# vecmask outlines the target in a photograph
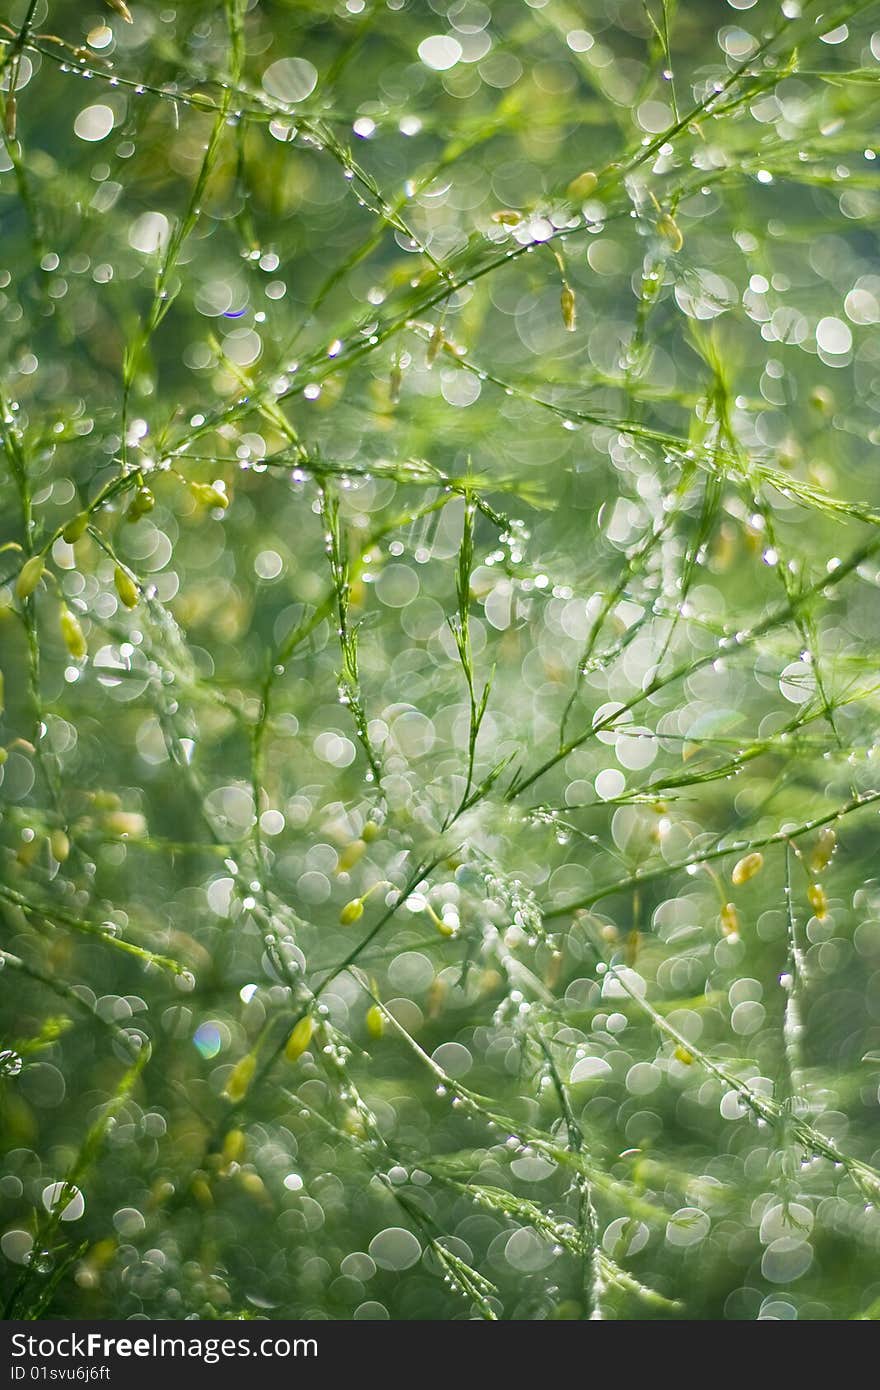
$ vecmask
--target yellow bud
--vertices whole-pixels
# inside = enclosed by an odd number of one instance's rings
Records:
[[[244,1098],[248,1090],[256,1069],[256,1057],[254,1053],[248,1053],[236,1063],[227,1081],[224,1092],[225,1098],[231,1102],[236,1103]]]
[[[119,808],[121,804],[120,799],[117,793],[103,789],[99,789],[88,794],[92,803],[98,811],[115,810]]]
[[[737,546],[737,534],[734,528],[725,521],[719,529],[712,550],[712,568],[720,573],[727,570],[733,562]]]
[[[548,963],[544,973],[544,982],[548,988],[553,989],[558,982],[560,977],[563,959],[563,953],[557,949],[552,952]]]
[[[223,1158],[228,1162],[239,1162],[244,1156],[246,1148],[246,1139],[244,1133],[241,1129],[231,1129],[225,1136],[223,1144]]]
[[[807,889],[807,894],[808,900],[816,916],[820,920],[824,920],[828,913],[828,902],[826,893],[820,884],[816,883],[811,883]]]
[[[561,307],[563,323],[566,331],[573,332],[576,327],[576,302],[574,292],[569,285],[564,284],[561,294]]]
[[[150,1199],[152,1204],[156,1206],[160,1206],[174,1195],[175,1191],[174,1184],[169,1180],[160,1178],[153,1183],[150,1192]]]
[[[778,461],[781,468],[791,469],[800,461],[801,453],[798,441],[790,436],[781,442],[778,451]]]
[[[427,997],[427,1007],[428,1017],[433,1020],[437,1018],[441,1012],[447,991],[446,983],[440,977],[435,977],[428,988]]]
[[[117,593],[124,606],[132,610],[139,602],[139,594],[136,584],[126,570],[117,565],[114,575],[114,582]]]
[[[291,1063],[295,1062],[308,1048],[314,1032],[314,1020],[310,1013],[299,1020],[291,1032],[285,1047],[285,1057]]]
[[[820,872],[827,867],[835,851],[837,839],[836,833],[831,827],[823,827],[818,834],[817,841],[808,857],[808,865],[811,871],[815,873]]]
[[[201,503],[206,506],[225,510],[229,505],[230,500],[225,491],[216,485],[197,482],[192,482],[188,485],[194,497]]]
[[[1,768],[8,758],[8,752],[6,748],[0,745],[0,766]]]
[[[58,828],[52,831],[50,835],[50,847],[53,856],[58,863],[62,863],[66,861],[70,852],[70,842],[66,833],[62,829]]]
[[[584,171],[570,182],[567,189],[568,196],[573,200],[579,201],[589,198],[595,190],[598,184],[598,179],[594,171]]]
[[[65,607],[61,611],[59,621],[62,637],[69,653],[75,660],[82,660],[87,654],[87,643],[80,623],[75,614]]]
[[[16,592],[19,599],[24,601],[34,592],[44,573],[45,565],[42,555],[36,555],[29,558],[22,567],[19,573],[16,584]]]
[[[657,220],[657,230],[668,242],[675,253],[682,249],[684,242],[683,234],[672,216],[664,212]]]
[[[336,869],[337,873],[347,872],[356,865],[365,853],[367,846],[363,838],[350,841],[341,851],[338,859]]]
[[[426,362],[428,366],[432,365],[436,359],[440,349],[444,341],[442,330],[438,323],[432,330],[427,349],[426,356]]]
[[[73,544],[81,538],[88,526],[89,522],[89,513],[84,510],[72,518],[64,527],[62,531],[63,539],[69,544]]]
[[[382,1011],[378,1006],[374,1005],[367,1010],[365,1018],[365,1022],[367,1030],[370,1036],[375,1039],[379,1039],[384,1035],[385,1027],[385,1019]]]
[[[731,881],[735,886],[739,886],[747,882],[759,873],[763,866],[763,855],[759,852],[754,852],[746,855],[735,864],[731,874]]]
[[[362,841],[369,844],[375,841],[379,836],[381,829],[379,823],[373,820],[368,820],[364,825],[361,834]]]
[[[196,1202],[203,1207],[208,1207],[213,1205],[213,1196],[208,1182],[203,1175],[199,1174],[194,1177],[192,1182],[191,1189]]]
[[[363,1117],[356,1108],[351,1107],[346,1110],[342,1120],[342,1128],[345,1133],[357,1138],[363,1138],[366,1134],[366,1129]]]
[[[522,219],[522,214],[513,209],[500,209],[495,211],[490,215],[491,221],[497,224],[507,226],[517,226]]]
[[[241,1171],[238,1176],[239,1181],[244,1191],[253,1196],[259,1198],[266,1198],[266,1191],[265,1186],[260,1176],[255,1172],[251,1172]]]
[[[455,927],[437,915],[432,913],[432,919],[438,933],[443,937],[450,938],[456,935],[456,931]]]
[[[549,1313],[549,1319],[556,1321],[581,1320],[584,1316],[582,1303],[575,1299],[565,1299],[554,1305]]]
[[[357,921],[363,914],[364,908],[362,899],[357,898],[348,902],[343,908],[340,914],[340,923],[343,925],[350,925]]]
[[[692,1065],[694,1060],[693,1055],[685,1048],[681,1045],[676,1047],[674,1054],[675,1059],[682,1063],[683,1065],[688,1066]]]
[[[145,835],[147,831],[147,823],[145,817],[140,812],[129,812],[122,810],[111,810],[104,818],[104,826],[109,833],[121,837],[139,837]]]
[[[89,1253],[91,1262],[100,1267],[104,1265],[114,1256],[117,1246],[116,1240],[111,1236],[97,1242],[91,1249]]]
[[[739,916],[736,908],[733,903],[727,903],[722,906],[720,913],[720,919],[722,930],[725,935],[733,935],[738,933],[739,927]]]
[[[24,840],[19,846],[16,853],[16,860],[24,867],[28,867],[32,865],[38,854],[40,849],[40,840],[34,835],[30,840]]]
[[[747,549],[756,555],[763,551],[766,541],[764,530],[747,524],[743,528],[743,536]]]

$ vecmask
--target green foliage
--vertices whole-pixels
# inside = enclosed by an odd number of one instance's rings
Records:
[[[803,0],[492,0],[185,3],[16,0],[0,23],[0,450],[0,1199],[0,1279],[6,1316],[815,1319],[877,1317],[880,898],[876,860],[880,506],[867,458],[878,437],[877,121],[880,5]]]

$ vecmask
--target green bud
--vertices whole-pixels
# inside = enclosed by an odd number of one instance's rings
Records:
[[[248,1053],[237,1062],[230,1074],[225,1087],[224,1094],[229,1101],[236,1103],[242,1100],[247,1093],[256,1069],[256,1057],[254,1053]]]
[[[226,1135],[223,1143],[222,1156],[228,1163],[239,1162],[244,1158],[246,1150],[246,1137],[243,1131],[239,1129],[232,1129]]]
[[[366,843],[364,839],[357,839],[350,842],[341,850],[337,863],[337,873],[349,872],[359,861],[366,850]]]
[[[86,511],[81,511],[68,522],[64,527],[62,533],[63,539],[69,544],[74,544],[84,533],[89,523],[89,513]]]
[[[684,244],[684,237],[674,218],[668,213],[664,213],[657,219],[657,231],[668,241],[674,253],[680,251]]]
[[[561,294],[561,307],[563,323],[566,331],[574,332],[576,328],[576,301],[574,292],[569,285],[564,284]]]
[[[365,1021],[367,1031],[372,1038],[377,1039],[381,1038],[384,1034],[385,1030],[385,1019],[382,1011],[378,1006],[374,1005],[367,1010]]]
[[[722,929],[725,935],[732,935],[737,933],[739,929],[739,916],[736,907],[733,903],[728,902],[722,906],[720,913],[720,920]]]
[[[735,886],[739,886],[747,882],[760,872],[764,862],[763,855],[759,852],[751,852],[736,862],[731,874],[731,881]]]
[[[837,838],[835,830],[827,826],[820,829],[816,842],[808,857],[809,868],[814,872],[819,872],[827,867],[830,862],[836,848]]]
[[[818,920],[824,920],[828,914],[828,901],[827,896],[822,886],[817,883],[811,883],[807,889],[807,898]]]
[[[51,832],[49,841],[52,854],[55,859],[58,863],[64,863],[68,858],[70,851],[70,842],[66,833],[62,829],[58,828]]]
[[[426,362],[429,367],[432,366],[438,355],[441,347],[444,341],[442,329],[440,325],[436,324],[432,329],[427,348],[426,355]]]
[[[65,607],[61,611],[59,620],[62,636],[68,651],[75,660],[82,660],[87,654],[87,643],[81,625],[75,614]]]
[[[19,573],[16,585],[16,592],[19,599],[24,601],[32,594],[38,585],[44,573],[45,565],[42,555],[35,555],[26,561]]]
[[[598,179],[595,173],[591,171],[585,171],[573,179],[568,186],[567,193],[572,200],[583,200],[591,196],[598,184]]]
[[[131,609],[138,605],[139,597],[138,589],[128,572],[118,565],[114,574],[114,584],[120,600],[126,608]]]
[[[126,519],[131,522],[135,522],[143,516],[153,510],[155,506],[155,496],[148,487],[144,486],[137,489],[126,514]]]

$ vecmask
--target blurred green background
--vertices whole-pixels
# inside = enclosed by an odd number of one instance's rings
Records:
[[[879,1307],[880,896],[876,873],[880,501],[875,473],[880,378],[877,149],[880,5],[758,0],[507,0],[179,3],[7,3],[0,32],[5,129],[0,150],[0,660],[6,700],[0,723],[0,1279],[7,1316],[806,1319],[874,1317]]]

